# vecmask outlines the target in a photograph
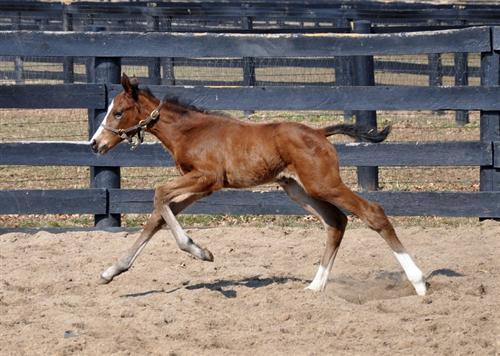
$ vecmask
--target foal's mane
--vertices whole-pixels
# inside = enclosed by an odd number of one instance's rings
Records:
[[[177,97],[167,94],[166,94],[163,99],[162,101],[170,105],[178,108],[184,111],[193,111],[207,114],[212,113],[207,110],[200,108],[197,107],[193,105],[182,101]]]
[[[223,112],[216,111],[212,111],[197,107],[191,104],[187,103],[183,101],[177,97],[170,95],[172,94],[167,94],[162,98],[162,103],[169,105],[171,109],[180,112],[185,112],[192,111],[200,113],[219,116],[228,117],[229,115]],[[141,93],[147,96],[152,99],[157,99],[152,92],[149,87],[142,87],[140,90]]]

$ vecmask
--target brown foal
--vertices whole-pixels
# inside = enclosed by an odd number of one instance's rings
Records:
[[[384,211],[378,204],[367,201],[351,191],[342,181],[339,174],[339,165],[336,151],[326,137],[335,134],[345,134],[358,139],[376,142],[383,141],[389,132],[388,127],[382,131],[370,130],[353,125],[338,125],[317,129],[291,122],[259,124],[243,122],[221,115],[208,113],[168,100],[160,103],[149,91],[139,89],[137,82],[123,75],[122,80],[123,91],[114,98],[101,126],[90,141],[92,149],[103,155],[123,140],[146,131],[157,137],[174,158],[181,176],[156,188],[153,211],[137,241],[117,262],[101,274],[102,283],[108,283],[116,276],[128,270],[152,236],[166,223],[172,232],[180,249],[206,261],[213,261],[213,253],[197,244],[185,233],[175,216],[195,201],[223,188],[244,188],[270,182],[277,182],[293,200],[322,221],[327,233],[326,247],[316,276],[307,288],[316,291],[324,290],[348,221],[342,210],[350,212],[361,219],[387,242],[419,295],[426,294],[426,284],[422,273],[402,245]]]

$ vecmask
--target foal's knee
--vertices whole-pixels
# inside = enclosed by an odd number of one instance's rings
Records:
[[[161,209],[165,203],[167,203],[166,199],[168,193],[163,186],[159,186],[155,188],[154,201],[154,209],[157,211],[161,211]]]

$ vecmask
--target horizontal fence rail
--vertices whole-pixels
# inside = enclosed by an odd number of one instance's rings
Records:
[[[328,19],[335,17],[362,19],[389,19],[394,22],[398,20],[394,18],[397,14],[404,22],[411,18],[415,21],[434,19],[443,20],[447,18],[451,20],[480,18],[485,19],[493,19],[500,13],[495,7],[484,5],[471,5],[456,7],[448,5],[437,5],[407,4],[383,4],[363,2],[347,5],[345,1],[323,2],[299,2],[271,3],[262,1],[242,2],[231,1],[223,4],[217,2],[191,3],[182,2],[165,4],[160,2],[156,7],[137,6],[133,7],[127,6],[125,11],[123,3],[118,5],[106,4],[78,4],[66,6],[68,13],[76,14],[84,14],[100,12],[107,14],[120,11],[130,15],[166,16],[201,17],[228,17],[249,16],[259,18],[277,18]]]
[[[61,214],[78,213],[82,214],[129,213],[148,213],[152,211],[154,194],[153,190],[124,189],[83,189],[69,190],[6,190],[0,191],[0,214]],[[500,192],[364,192],[360,192],[363,197],[380,203],[388,214],[402,216],[409,215],[463,217],[475,216],[490,217],[498,217],[499,211]],[[187,209],[185,213],[200,214],[232,214],[237,215],[248,214],[303,215],[307,213],[299,206],[291,201],[285,193],[280,191],[259,192],[226,190],[218,192],[196,203]]]
[[[395,142],[379,144],[361,143],[334,144],[339,156],[340,164],[344,166],[487,166],[493,164],[493,150],[491,144],[478,141],[466,141],[460,142]],[[12,142],[10,143],[0,143],[0,165],[26,165],[45,166],[49,165],[66,166],[139,167],[152,167],[157,166],[170,167],[175,166],[175,162],[160,143],[146,143],[142,145],[135,151],[130,151],[128,145],[122,144],[103,156],[92,153],[87,142]]]
[[[408,215],[464,217],[471,216],[498,217],[500,210],[498,202],[500,198],[500,192],[481,192],[471,193],[449,192],[362,192],[361,195],[366,198],[380,203],[388,214],[401,216]],[[216,193],[187,209],[186,213],[209,214],[266,214],[289,215],[301,215],[305,214],[304,210],[299,206],[291,201],[286,194],[280,191],[266,192],[234,191],[223,191]],[[117,189],[109,191],[110,197],[110,212],[141,213],[147,213],[152,212],[154,192],[150,190],[139,190]]]
[[[104,189],[65,189],[57,190],[0,190],[0,214],[70,214],[74,213],[83,214],[105,214],[108,209],[107,191]]]
[[[172,87],[150,86],[151,91],[159,98],[165,95],[176,97],[180,100],[202,108],[218,110],[366,110],[500,110],[500,86],[487,87],[433,87],[411,86],[358,86],[354,87],[296,86],[262,87],[234,87],[230,88],[214,87]],[[122,90],[120,85],[108,86],[110,97],[113,97]]]
[[[303,86],[251,87],[214,87],[150,86],[151,91],[160,99],[165,95],[176,97],[180,100],[202,108],[214,110],[418,110],[500,110],[500,86],[483,87],[479,86],[471,87],[376,86],[372,87]],[[98,109],[107,108],[106,97],[115,97],[122,89],[121,85],[85,84],[66,84],[44,85],[36,84],[32,85],[0,85],[0,108],[94,108]]]
[[[59,84],[55,85],[39,84],[34,84],[30,85],[0,85],[0,108],[17,108],[21,109],[40,108],[89,108],[102,108],[106,106],[106,90],[105,85],[97,84]]]
[[[0,31],[0,54],[5,55],[30,56],[88,56],[111,57],[288,57],[375,55],[470,52],[485,52],[491,50],[490,27],[475,27],[462,29],[384,34],[238,34],[192,33],[168,33],[152,32],[148,33],[126,32],[53,32],[27,31]]]
[[[481,4],[462,4],[458,6],[451,4],[408,3],[390,3],[366,1],[347,2],[343,1],[288,1],[282,2],[256,1],[248,1],[160,2],[156,2],[154,6],[148,6],[147,2],[124,2],[104,3],[74,2],[70,4],[52,3],[33,1],[1,1],[0,10],[4,17],[21,15],[34,17],[38,19],[49,19],[53,22],[62,22],[63,15],[68,15],[85,23],[91,15],[94,21],[113,20],[127,20],[133,23],[139,23],[150,17],[161,17],[171,19],[190,21],[215,19],[222,20],[237,20],[242,17],[250,17],[262,21],[277,19],[284,20],[290,19],[316,21],[330,21],[340,19],[362,19],[376,21],[380,23],[403,23],[426,22],[430,20],[435,20],[454,24],[458,20],[464,20],[474,22],[498,21],[500,10],[495,5]]]

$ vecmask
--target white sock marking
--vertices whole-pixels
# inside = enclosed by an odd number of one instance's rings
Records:
[[[328,269],[320,265],[314,278],[312,282],[305,288],[315,291],[321,291],[325,288],[328,278],[329,273]]]
[[[90,140],[91,143],[93,140],[97,140],[97,138],[101,133],[104,129],[102,125],[105,123],[108,117],[112,110],[114,102],[114,99],[113,99],[109,106],[106,114],[103,120],[97,130],[94,134]]]
[[[398,261],[401,265],[406,274],[408,279],[413,285],[418,295],[422,296],[426,294],[426,285],[422,271],[418,268],[411,257],[406,253],[398,253],[394,252],[395,255]]]

